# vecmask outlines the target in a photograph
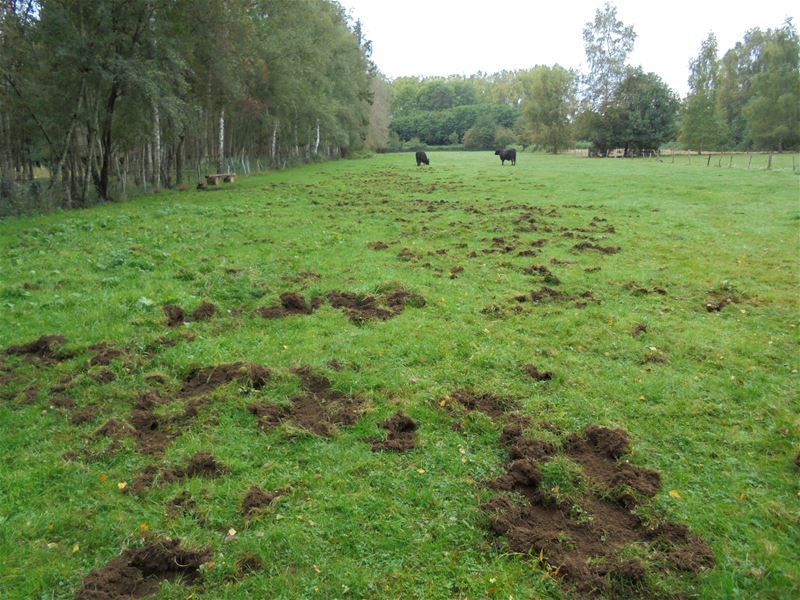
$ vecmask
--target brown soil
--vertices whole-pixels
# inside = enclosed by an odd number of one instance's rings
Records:
[[[166,324],[169,327],[176,327],[183,324],[186,319],[185,313],[182,307],[174,304],[168,304],[161,307],[167,319]]]
[[[544,265],[532,265],[523,269],[523,273],[530,275],[539,275],[543,277],[545,282],[554,285],[560,284],[560,279],[555,275]]]
[[[536,381],[548,381],[552,379],[553,373],[549,371],[540,371],[535,365],[531,364],[526,364],[522,368],[530,377]]]
[[[9,346],[4,350],[6,354],[13,355],[21,355],[30,360],[40,360],[44,362],[54,363],[69,358],[69,354],[65,353],[61,348],[67,341],[65,337],[58,335],[44,335],[34,341],[25,344]]]
[[[373,243],[372,242],[369,247],[375,250],[383,250],[388,248],[389,246],[385,242],[381,241],[377,241]]]
[[[117,379],[116,374],[111,370],[106,367],[98,367],[91,370],[88,374],[91,379],[98,383],[103,384],[110,383]]]
[[[71,424],[76,425],[87,423],[96,419],[100,412],[97,407],[90,406],[74,410],[71,415],[70,420]]]
[[[633,295],[648,295],[650,294],[667,295],[668,291],[664,288],[660,286],[657,286],[650,288],[634,281],[630,281],[623,286],[624,288],[629,290]]]
[[[148,466],[143,469],[128,488],[129,492],[135,495],[141,494],[157,483],[172,483],[194,477],[215,478],[229,473],[230,469],[223,464],[219,463],[212,454],[205,452],[196,452],[183,467],[159,467],[155,465]]]
[[[311,304],[307,303],[306,299],[300,294],[292,292],[287,292],[280,295],[280,305],[259,308],[255,311],[264,318],[269,319],[283,318],[294,315],[310,315],[323,303],[323,299],[319,297],[312,299]]]
[[[503,476],[488,483],[493,488],[520,493],[522,501],[514,501],[508,497],[498,497],[483,506],[492,516],[491,526],[494,532],[505,537],[511,550],[539,559],[549,575],[561,577],[579,596],[650,597],[655,591],[648,589],[647,570],[667,569],[666,563],[682,571],[696,571],[714,566],[715,559],[708,545],[685,526],[665,521],[655,528],[649,528],[631,510],[657,494],[660,488],[660,477],[657,472],[632,465],[621,458],[630,451],[629,437],[625,430],[591,426],[581,433],[563,438],[565,456],[579,465],[590,483],[585,492],[576,497],[558,497],[558,488],[542,489],[542,468],[557,452],[554,444],[525,436],[522,423],[511,423],[504,428],[500,441],[509,449],[510,461]],[[647,564],[635,559],[623,559],[624,549],[633,544],[650,546],[654,560]]]
[[[315,372],[309,367],[299,367],[292,370],[300,377],[304,393],[291,398],[289,406],[281,406],[263,402],[251,404],[247,409],[258,418],[260,426],[265,428],[277,426],[284,421],[289,420],[298,426],[319,435],[329,437],[335,435],[338,426],[342,425],[347,426],[355,424],[360,417],[364,403],[360,398],[348,396],[331,388],[331,382],[324,376]]]
[[[327,366],[333,370],[338,372],[343,370],[345,368],[344,367],[340,361],[334,358],[327,361]]]
[[[542,286],[538,291],[532,291],[530,295],[531,301],[537,304],[551,302],[575,302],[575,307],[582,308],[586,306],[588,301],[592,301],[597,302],[592,291],[586,291],[575,294],[567,294],[546,286]],[[522,296],[514,298],[521,302],[525,301],[528,297]]]
[[[235,381],[258,390],[264,386],[271,376],[271,371],[265,367],[250,363],[236,362],[193,369],[185,379],[181,392],[181,397],[190,397],[208,393],[220,386]]]
[[[100,342],[89,347],[89,349],[97,353],[89,360],[89,366],[106,366],[110,365],[112,361],[125,355],[125,351],[106,342]]]
[[[145,454],[156,455],[163,453],[174,435],[167,431],[166,423],[155,415],[154,408],[165,401],[156,393],[147,392],[141,395],[136,402],[129,421],[133,429],[133,435],[138,451]]]
[[[450,271],[450,279],[455,279],[459,277],[457,276],[464,272],[464,267],[462,266],[455,266],[457,267],[453,267]]]
[[[197,504],[188,491],[184,490],[174,498],[168,502],[166,509],[167,513],[174,518],[185,516],[191,517],[202,523],[206,523],[206,516],[198,509]]]
[[[741,301],[735,294],[730,294],[722,291],[714,290],[708,293],[711,297],[711,300],[706,303],[705,307],[708,312],[719,312],[729,304],[735,304]]]
[[[191,320],[196,321],[202,321],[207,320],[213,317],[217,312],[217,307],[215,304],[205,301],[204,300],[193,312],[191,316]]]
[[[270,506],[273,501],[278,497],[278,494],[273,494],[266,491],[254,484],[249,490],[242,503],[241,510],[242,515],[249,519]]]
[[[620,252],[621,248],[617,246],[609,246],[605,247],[588,241],[586,242],[581,242],[573,246],[573,250],[589,250],[596,251],[603,254],[614,254]]]
[[[328,293],[328,300],[334,308],[340,308],[344,310],[352,322],[359,324],[372,319],[387,320],[400,314],[408,305],[419,308],[425,306],[426,302],[421,295],[402,289],[393,289],[378,296],[367,294],[358,294],[334,290]]]
[[[26,388],[23,392],[22,397],[20,401],[23,404],[33,404],[37,398],[39,393],[39,387],[36,385],[31,385]]]
[[[258,555],[251,553],[247,553],[235,561],[236,563],[235,577],[240,578],[259,571],[263,570],[264,566],[262,559]]]
[[[134,600],[157,592],[162,581],[181,578],[188,583],[197,584],[202,578],[200,566],[211,559],[212,553],[210,549],[192,550],[180,547],[180,539],[163,538],[155,541],[141,548],[127,550],[102,568],[92,570],[84,579],[81,587],[75,596],[76,600]]]
[[[465,408],[470,411],[477,411],[482,412],[493,418],[499,417],[503,415],[509,410],[516,408],[516,402],[493,395],[489,393],[477,393],[466,390],[460,389],[452,392],[451,395],[452,399]]]
[[[648,325],[643,323],[639,323],[634,326],[631,331],[631,335],[634,337],[638,337],[643,334],[648,332]]]
[[[416,447],[417,430],[418,426],[414,420],[400,412],[399,412],[382,423],[380,426],[388,431],[388,437],[384,440],[374,440],[371,442],[373,451],[388,450],[400,452],[404,452]]]

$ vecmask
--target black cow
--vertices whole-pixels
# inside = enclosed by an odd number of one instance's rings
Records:
[[[416,154],[416,165],[419,166],[424,163],[425,165],[429,165],[429,160],[425,152],[421,151],[417,151]]]
[[[516,162],[516,149],[509,149],[507,150],[496,150],[495,155],[499,156],[501,160],[501,165],[504,165],[504,162],[507,160],[511,161],[512,166],[515,166]]]

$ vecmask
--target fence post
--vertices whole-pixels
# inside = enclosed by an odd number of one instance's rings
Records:
[[[733,157],[733,153],[732,155],[731,153],[729,163],[729,167],[727,168],[731,168],[732,167]]]
[[[771,170],[772,162],[772,157],[773,157],[772,153],[769,154],[768,163],[766,169],[767,170]]]
[[[752,155],[749,151],[748,154],[748,158],[749,156],[748,165],[748,169],[750,169],[752,160]]]
[[[709,153],[707,162],[707,166],[711,165],[710,164],[710,161],[712,156],[711,153]]]

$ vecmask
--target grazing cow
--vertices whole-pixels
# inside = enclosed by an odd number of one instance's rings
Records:
[[[416,162],[417,166],[419,166],[424,163],[425,165],[429,165],[429,160],[425,152],[421,151],[417,151],[416,154]]]
[[[509,149],[507,150],[496,150],[495,155],[499,156],[501,160],[501,165],[504,165],[504,162],[507,160],[511,161],[512,166],[515,166],[516,162],[516,149]]]

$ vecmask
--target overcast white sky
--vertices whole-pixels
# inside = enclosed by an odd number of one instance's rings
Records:
[[[373,41],[373,59],[383,73],[391,78],[409,75],[438,76],[530,68],[538,64],[559,65],[584,71],[585,54],[582,37],[583,27],[604,4],[604,0],[339,0],[345,9],[350,9],[352,17],[362,21],[367,38]],[[748,29],[758,27],[763,29],[780,27],[787,17],[792,17],[796,27],[800,27],[800,1],[778,0],[670,0],[663,2],[640,0],[616,0],[617,14],[624,24],[633,26],[638,36],[629,63],[656,73],[683,98],[688,90],[689,62],[698,54],[701,43],[712,30],[718,39],[720,56],[742,39]]]

